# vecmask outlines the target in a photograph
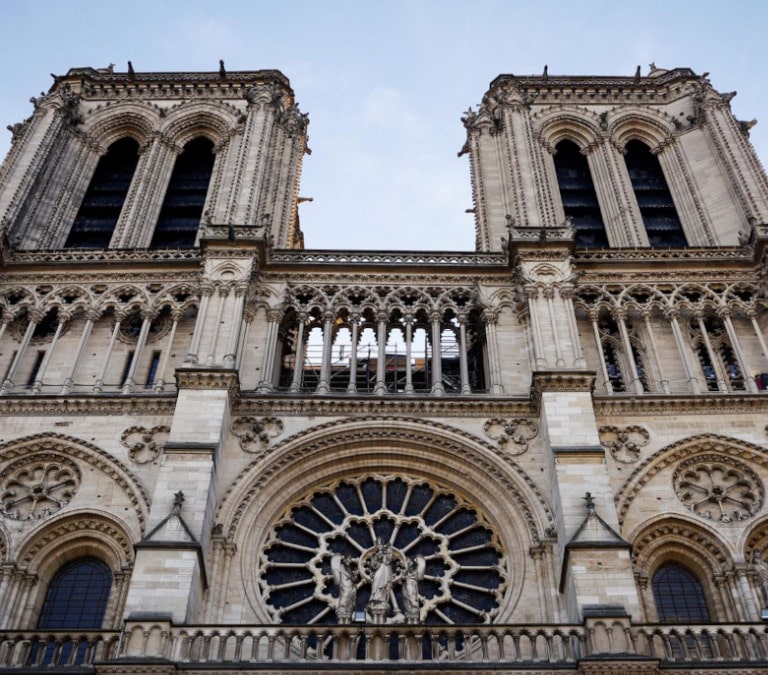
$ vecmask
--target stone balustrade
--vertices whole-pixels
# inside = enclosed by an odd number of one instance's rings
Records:
[[[639,661],[682,668],[706,668],[726,664],[748,664],[752,667],[768,665],[768,627],[758,623],[677,625],[661,624],[632,625],[625,617],[586,620],[584,624],[447,626],[406,625],[288,626],[174,626],[169,622],[127,622],[124,631],[59,632],[9,631],[0,632],[0,670],[42,667],[51,672],[93,664],[97,672],[129,672],[148,660],[197,670],[283,664],[295,669],[297,664],[348,671],[366,663],[386,664],[421,662],[437,662],[454,670],[485,664],[576,670],[583,660],[597,659],[608,662]]]

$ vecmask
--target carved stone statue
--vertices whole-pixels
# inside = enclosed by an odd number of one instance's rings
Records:
[[[761,595],[762,606],[768,609],[768,564],[763,560],[760,549],[754,549],[752,555],[752,565],[755,572]]]
[[[418,582],[424,578],[424,574],[426,562],[422,555],[415,558],[407,558],[406,566],[403,573],[402,596],[406,622],[410,624],[418,623],[420,618],[420,602]]]
[[[384,623],[390,608],[390,598],[394,572],[393,568],[394,562],[394,554],[389,543],[379,540],[371,560],[371,567],[372,577],[370,598],[367,609],[374,623]]]
[[[355,608],[359,576],[357,568],[357,561],[346,555],[336,555],[331,558],[331,565],[334,581],[339,588],[339,594],[336,607],[336,615],[339,624],[350,624]]]

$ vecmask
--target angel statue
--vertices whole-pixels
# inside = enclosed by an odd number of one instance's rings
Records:
[[[334,583],[339,587],[339,594],[336,607],[336,615],[339,624],[349,624],[355,609],[357,590],[357,584],[359,580],[359,574],[357,568],[357,561],[346,555],[334,555],[331,559],[331,567]]]
[[[403,573],[402,596],[405,615],[406,623],[413,624],[418,623],[420,618],[419,593],[418,582],[424,578],[426,563],[425,558],[418,554],[415,558],[411,557],[407,557],[405,569]]]

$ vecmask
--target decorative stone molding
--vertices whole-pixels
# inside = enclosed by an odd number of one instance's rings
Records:
[[[128,449],[129,459],[138,464],[144,464],[155,460],[160,456],[165,442],[170,432],[170,426],[154,426],[150,429],[139,426],[129,427],[122,434],[120,440],[123,446]]]
[[[91,415],[95,416],[140,415],[157,415],[172,416],[176,407],[175,393],[170,391],[163,394],[155,393],[141,397],[118,395],[108,397],[103,395],[55,397],[46,398],[24,395],[13,395],[0,398],[0,416],[82,416]]]
[[[382,444],[409,447],[439,447],[442,451],[461,456],[463,461],[484,472],[486,476],[502,485],[504,490],[516,503],[532,541],[538,542],[542,536],[535,513],[539,513],[545,527],[554,525],[554,516],[544,496],[525,470],[498,446],[483,441],[476,436],[447,425],[422,419],[417,422],[409,418],[373,416],[361,419],[338,420],[319,425],[283,440],[261,452],[233,481],[217,506],[214,522],[224,524],[228,538],[232,538],[246,509],[254,497],[276,474],[299,462],[307,463],[314,454],[326,455],[330,449],[353,446],[369,448]],[[491,457],[501,461],[503,469]],[[488,455],[481,452],[481,448],[488,450]]]
[[[92,444],[77,438],[54,433],[44,433],[17,439],[0,445],[0,464],[20,459],[29,460],[37,453],[51,454],[71,460],[79,460],[92,466],[113,480],[123,491],[127,498],[133,506],[142,531],[149,511],[149,496],[139,481],[125,465],[114,457]]]
[[[56,547],[65,544],[67,539],[74,538],[81,544],[84,539],[96,539],[106,542],[113,554],[110,566],[115,570],[128,568],[133,560],[133,542],[128,534],[116,523],[105,516],[76,514],[52,523],[42,530],[28,542],[20,552],[18,559],[21,565],[39,567],[44,561],[45,556],[41,556],[42,553],[49,552]]]
[[[80,486],[82,475],[77,465],[66,457],[57,453],[47,452],[39,452],[4,465],[0,471],[4,477],[0,486],[0,512],[6,517],[17,520],[32,520],[44,518],[60,510],[70,502]]]
[[[592,371],[573,371],[559,371],[555,372],[537,371],[532,374],[532,384],[531,388],[534,399],[539,402],[543,392],[590,392],[593,390],[595,381],[595,373]]]
[[[430,398],[420,397],[385,398],[381,397],[360,397],[353,399],[339,397],[262,395],[248,391],[242,393],[235,405],[234,413],[239,415],[266,416],[273,414],[280,417],[367,417],[385,414],[401,417],[413,416],[426,417],[486,417],[490,415],[501,418],[522,418],[535,416],[536,410],[527,397],[489,398],[479,395],[475,396]],[[4,399],[0,398],[0,410]]]
[[[765,413],[768,409],[768,397],[764,394],[730,393],[710,393],[706,396],[668,396],[646,395],[640,397],[594,396],[596,414],[603,418],[630,416],[649,417],[660,416],[665,417],[684,414],[698,416],[705,416],[730,414]]]
[[[640,457],[640,449],[648,443],[650,436],[648,431],[643,427],[634,425],[624,427],[604,426],[598,429],[601,445],[610,452],[617,461],[628,464],[636,462]]]
[[[257,418],[251,417],[240,417],[235,419],[231,426],[232,433],[239,438],[240,447],[246,452],[255,453],[265,450],[269,445],[272,439],[280,435],[283,430],[283,424],[278,418],[272,417]]]
[[[491,418],[484,424],[483,431],[488,437],[496,441],[500,448],[511,455],[521,455],[528,449],[528,442],[538,434],[538,425],[530,420],[523,418],[509,420],[497,418]]]
[[[700,457],[706,453],[720,457],[738,456],[740,460],[768,468],[768,455],[763,447],[738,439],[712,434],[702,434],[683,439],[658,451],[640,463],[617,491],[615,499],[620,523],[623,523],[626,516],[635,499],[651,479],[662,471],[690,458]],[[760,484],[761,496],[763,489]]]
[[[713,453],[697,455],[681,462],[674,472],[672,480],[677,497],[690,511],[701,517],[726,523],[746,520],[753,516],[762,508],[764,500],[764,489],[759,477],[746,465],[730,457],[720,454]]]
[[[178,389],[208,389],[227,390],[235,392],[239,390],[239,378],[236,370],[223,369],[191,368],[178,368],[176,371],[176,381]]]

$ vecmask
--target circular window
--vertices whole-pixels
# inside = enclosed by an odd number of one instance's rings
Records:
[[[30,459],[26,458],[11,463],[3,468],[2,473],[4,477],[0,486],[0,507],[5,516],[18,520],[39,519],[58,511],[69,503],[79,487],[81,479],[80,471],[75,464],[68,459],[54,453],[41,453]]]
[[[395,476],[370,476],[343,480],[313,491],[285,511],[273,527],[259,559],[259,586],[274,620],[286,623],[408,622],[413,623],[487,623],[494,618],[507,583],[506,559],[495,530],[475,505],[445,488],[418,479]]]
[[[747,466],[731,458],[715,454],[697,455],[681,463],[674,472],[673,481],[676,493],[681,502],[696,515],[709,519],[727,523],[745,520],[756,514],[762,507],[764,497],[762,483],[755,473]]]

